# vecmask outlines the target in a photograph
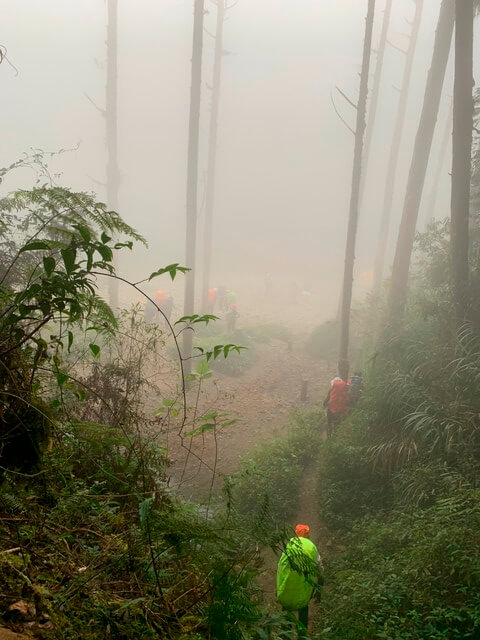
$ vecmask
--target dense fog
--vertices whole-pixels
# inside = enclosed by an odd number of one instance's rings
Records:
[[[268,273],[279,291],[290,285],[313,292],[322,319],[335,312],[338,303],[350,189],[353,136],[335,114],[330,97],[348,123],[354,127],[355,111],[336,91],[337,86],[355,102],[358,92],[365,5],[361,0],[240,0],[228,13],[224,31],[225,54],[222,67],[214,225],[213,286],[223,282],[237,289],[261,290]],[[193,11],[190,0],[121,0],[118,5],[118,118],[120,185],[120,214],[148,238],[149,251],[137,248],[134,255],[124,256],[120,271],[134,278],[164,264],[184,261],[185,192]],[[51,151],[78,148],[52,160],[53,170],[62,174],[59,181],[76,189],[94,190],[105,200],[105,120],[98,109],[105,105],[107,5],[99,0],[4,2],[4,47],[17,72],[5,62],[2,66],[4,164],[12,162],[31,147]],[[388,151],[405,56],[389,45],[386,55],[365,197],[360,220],[355,295],[370,288]],[[438,8],[436,0],[426,1],[415,61],[394,206],[393,240],[401,211],[405,182],[430,59]],[[199,186],[199,238],[203,221],[209,108],[214,39],[205,32],[204,41]],[[389,38],[396,47],[405,47],[415,4],[410,0],[395,1]],[[434,158],[451,108],[452,71],[450,63],[434,144]],[[449,160],[445,160],[436,216],[447,216],[449,205]],[[215,6],[208,4],[205,22],[210,35],[215,31]],[[378,41],[383,6],[381,2],[375,20],[374,43]],[[423,203],[431,190],[431,166]]]

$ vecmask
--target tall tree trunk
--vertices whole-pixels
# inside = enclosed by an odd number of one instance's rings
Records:
[[[105,114],[106,122],[107,170],[107,204],[110,209],[118,211],[119,172],[118,163],[118,131],[117,108],[117,8],[117,0],[108,0],[107,52],[107,69],[106,102]],[[109,287],[109,301],[113,311],[117,310],[119,303],[119,292],[118,281],[110,278]]]
[[[184,304],[184,315],[192,315],[194,311],[195,293],[195,267],[196,245],[198,169],[199,130],[203,36],[204,8],[204,0],[195,0],[194,7],[192,62],[188,146],[186,222],[186,266],[192,269],[186,274]],[[191,370],[191,362],[193,338],[193,331],[189,329],[183,332],[183,358],[185,358],[184,371],[188,374]]]
[[[389,233],[391,214],[393,202],[401,143],[406,116],[410,84],[416,48],[423,10],[423,0],[416,0],[415,12],[406,58],[401,89],[400,90],[395,127],[390,148],[382,211],[374,268],[374,289],[378,290],[382,281]]]
[[[217,0],[217,16],[215,46],[211,108],[209,134],[208,160],[207,175],[204,244],[203,279],[202,284],[202,308],[205,313],[207,309],[208,291],[210,283],[212,244],[213,219],[215,192],[217,141],[221,75],[221,71],[223,52],[223,31],[225,11],[225,0]]]
[[[403,315],[406,302],[408,277],[410,263],[416,227],[428,163],[439,107],[452,38],[454,22],[454,3],[450,0],[442,0],[439,19],[436,32],[431,66],[428,74],[423,107],[418,130],[416,136],[412,160],[410,168],[402,216],[393,264],[389,298],[388,312],[390,321],[397,319]]]
[[[435,213],[438,191],[447,154],[448,144],[452,135],[452,121],[453,109],[450,110],[446,120],[438,156],[437,163],[432,184],[425,220],[427,224],[435,217]]]
[[[362,168],[363,142],[366,124],[366,107],[368,92],[368,85],[371,51],[372,36],[375,8],[375,0],[368,0],[368,4],[363,51],[362,65],[357,113],[351,194],[345,256],[345,262],[342,299],[342,307],[340,337],[339,360],[338,366],[339,374],[343,379],[348,377],[349,362],[348,361],[350,322],[356,237],[358,222],[360,188]]]
[[[371,143],[372,142],[381,83],[382,73],[392,8],[392,4],[393,0],[386,0],[379,43],[376,58],[376,63],[367,123],[365,135],[365,139],[363,157],[363,164],[360,194],[360,207],[363,199],[363,194],[368,173]]]
[[[468,259],[469,241],[469,218],[471,171],[471,157],[473,122],[473,98],[472,94],[473,82],[473,0],[455,0],[455,66],[452,153],[451,231],[451,248],[453,295],[458,323],[465,321],[468,315],[468,291],[469,269]]]

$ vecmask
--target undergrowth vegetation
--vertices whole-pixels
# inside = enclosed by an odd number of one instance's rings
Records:
[[[243,462],[240,470],[228,480],[227,489],[233,499],[240,514],[254,517],[262,508],[275,526],[291,526],[306,468],[317,462],[323,426],[323,417],[318,410],[303,413],[297,412],[293,414],[285,435],[255,449]]]
[[[229,340],[205,343],[197,355],[195,371],[185,380],[177,337],[186,329],[209,324],[211,317],[190,316],[175,323],[145,324],[141,306],[114,315],[100,294],[105,281],[115,277],[114,252],[131,248],[143,238],[93,197],[49,184],[47,175],[45,185],[11,194],[0,202],[2,217],[0,229],[0,443],[0,625],[45,639],[166,638],[185,640],[216,638],[235,640],[294,637],[293,625],[281,614],[267,615],[255,581],[261,546],[281,547],[286,533],[280,528],[272,529],[263,505],[253,506],[248,518],[239,512],[234,499],[202,507],[186,502],[171,489],[168,474],[171,438],[179,440],[181,450],[188,450],[190,438],[216,431],[224,417],[214,412],[202,413],[197,402],[202,381],[211,375],[210,366],[233,352],[235,357],[246,352]],[[147,280],[164,275],[172,278],[187,270],[175,263],[158,269]],[[131,283],[140,294],[141,283]]]
[[[417,258],[407,315],[401,326],[390,327],[379,342],[371,360],[365,392],[359,404],[326,445],[320,471],[321,513],[344,541],[346,552],[331,561],[325,597],[319,617],[322,638],[370,640],[374,638],[442,640],[480,637],[480,539],[479,535],[480,497],[480,411],[478,385],[480,378],[480,350],[478,302],[474,295],[476,262],[472,262],[472,299],[469,322],[458,329],[451,303],[451,283],[449,278],[448,227],[437,222],[417,239]],[[478,227],[474,221],[472,258],[478,254]]]

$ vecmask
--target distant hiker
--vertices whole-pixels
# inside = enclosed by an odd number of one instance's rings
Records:
[[[149,300],[148,300],[145,308],[144,319],[147,324],[152,324],[154,323],[159,324],[165,317],[169,322],[173,309],[173,298],[170,294],[168,297],[162,289],[155,292],[154,299],[155,303]],[[157,309],[161,309],[161,314]]]
[[[144,322],[147,324],[151,324],[155,322],[155,316],[157,312],[157,310],[155,306],[152,301],[148,300],[147,301],[144,313]]]
[[[283,609],[289,611],[298,612],[299,637],[307,637],[308,623],[308,607],[317,583],[324,583],[320,571],[323,570],[322,560],[314,543],[309,539],[310,529],[308,525],[298,524],[295,529],[296,536],[291,538],[280,558],[277,570],[277,598]]]
[[[327,435],[331,434],[335,428],[342,420],[347,413],[349,404],[348,387],[347,383],[339,377],[335,377],[331,382],[331,387],[325,400],[323,405],[327,410]]]
[[[231,304],[228,312],[226,316],[227,324],[227,331],[232,334],[235,330],[237,319],[239,317],[238,308],[236,304]]]
[[[360,397],[364,388],[363,377],[361,371],[356,371],[352,377],[348,381],[348,397],[349,407],[353,407],[357,404]]]
[[[164,291],[162,290],[156,290],[154,298],[156,303],[160,308],[164,304],[166,299],[166,295]]]
[[[230,290],[228,290],[226,294],[226,306],[227,310],[232,308],[230,307],[237,302],[237,297],[236,293]]]
[[[217,295],[216,299],[219,311],[225,311],[227,308],[226,295],[227,297],[227,290],[225,286],[222,285],[218,287],[217,291]]]
[[[164,314],[166,319],[170,322],[174,304],[173,297],[170,295],[166,297],[164,304],[160,307]]]
[[[209,290],[208,288],[207,299],[207,313],[211,315],[212,314],[214,313],[216,300],[217,290],[216,288],[210,288]]]

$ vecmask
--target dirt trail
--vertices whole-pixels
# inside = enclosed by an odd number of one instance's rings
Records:
[[[300,492],[298,498],[298,505],[293,525],[300,523],[308,524],[311,532],[311,538],[318,548],[320,554],[323,558],[326,550],[331,544],[329,532],[322,520],[319,509],[318,480],[318,474],[315,460],[306,468]],[[276,573],[278,558],[269,548],[265,553],[264,560],[265,564],[261,576],[261,584],[264,591],[266,601],[273,604],[276,599]],[[310,618],[314,619],[316,612],[316,605],[313,601],[310,606]]]
[[[222,486],[224,476],[235,472],[239,467],[241,460],[258,445],[282,436],[288,423],[290,411],[294,408],[307,408],[321,403],[331,375],[325,363],[313,360],[295,342],[292,351],[288,351],[285,342],[274,341],[256,347],[255,363],[242,375],[234,377],[216,374],[212,380],[207,381],[202,396],[202,411],[209,410],[225,412],[239,422],[218,433],[216,445],[211,433],[204,438],[198,436],[192,440],[192,452],[185,468],[186,450],[172,450],[172,458],[176,461],[172,469],[172,485],[178,484],[181,479],[181,491],[189,498],[200,498],[209,492],[212,480],[212,470],[199,463],[198,457],[207,460],[212,467],[217,453],[215,490]],[[302,403],[300,397],[303,380],[308,381],[308,399]],[[235,353],[229,357],[239,357]]]
[[[215,374],[214,380],[206,386],[202,409],[208,408],[209,404],[218,411],[225,411],[240,421],[217,436],[217,459],[214,489],[220,489],[224,476],[235,472],[244,458],[259,444],[281,437],[288,424],[290,411],[295,408],[305,409],[320,404],[334,372],[326,363],[313,360],[302,350],[300,341],[294,342],[292,351],[288,350],[284,342],[274,341],[263,345],[257,345],[255,363],[242,376],[236,377]],[[305,470],[303,483],[298,499],[298,508],[292,526],[300,522],[310,525],[312,539],[323,556],[331,544],[329,534],[319,514],[318,475],[314,461]],[[185,468],[185,452],[180,456],[174,456],[178,461],[171,471],[174,484],[183,476],[180,491],[189,498],[201,498],[209,491],[212,481],[212,472],[198,463],[198,459],[191,455]],[[264,565],[260,580],[265,596],[265,601],[271,608],[276,608],[276,573],[278,558],[269,548],[264,554]],[[203,443],[201,438],[195,438],[192,442],[192,452],[205,460],[213,460],[215,456],[215,443],[209,436]],[[308,381],[308,394],[305,403],[300,400],[302,381]],[[314,620],[317,606],[312,602],[310,608],[310,619]]]

